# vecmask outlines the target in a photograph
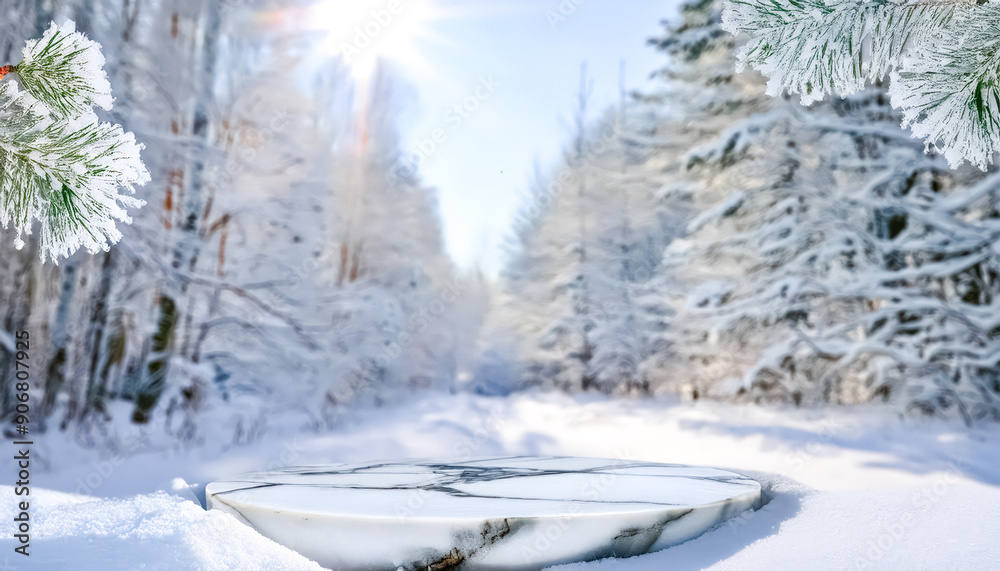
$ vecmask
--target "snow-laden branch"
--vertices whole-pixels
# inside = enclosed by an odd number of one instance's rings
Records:
[[[889,92],[894,105],[902,109],[904,116],[903,126],[910,126],[914,136],[938,147],[951,165],[956,166],[966,159],[983,170],[992,163],[994,154],[1000,150],[1000,39],[996,31],[1000,28],[1000,4],[989,4],[974,15],[961,17],[960,27],[950,28],[939,35],[935,42],[915,47],[899,68],[893,71]]]
[[[984,171],[1000,148],[1000,72],[1000,40],[995,32],[1000,24],[1000,2],[979,3],[973,0],[727,0],[723,15],[723,28],[734,34],[746,33],[750,39],[737,51],[738,69],[749,66],[769,77],[767,93],[775,97],[784,91],[800,95],[803,105],[820,100],[828,93],[847,95],[863,89],[867,84],[891,77],[889,93],[894,106],[903,109],[903,125],[930,147],[939,149],[953,168],[967,160]]]
[[[41,39],[28,41],[23,51],[23,61],[14,67],[26,89],[45,105],[67,117],[74,117],[89,113],[94,105],[110,111],[113,101],[110,85],[103,67],[105,60],[98,43],[75,31],[75,23],[68,21],[59,27],[53,22]]]
[[[23,235],[30,234],[36,219],[41,223],[40,259],[57,261],[82,247],[93,253],[107,249],[121,237],[115,221],[131,222],[125,208],[142,206],[143,202],[131,197],[135,185],[143,185],[151,178],[140,158],[141,145],[118,125],[100,122],[92,109],[95,104],[109,109],[112,101],[99,46],[75,30],[71,21],[61,27],[52,26],[40,40],[29,42],[24,51],[24,61],[13,68],[22,81],[24,91],[12,80],[0,81],[0,224],[16,230],[15,247],[23,247]]]
[[[899,64],[905,49],[927,42],[948,25],[961,10],[974,4],[967,0],[940,2],[873,1],[865,0],[730,0],[723,12],[723,28],[733,34],[747,31],[752,37],[737,53],[740,69],[747,64],[770,77],[768,93],[776,96],[784,90],[802,95],[803,103],[821,100],[826,93],[850,94],[863,89],[867,82],[881,79]]]

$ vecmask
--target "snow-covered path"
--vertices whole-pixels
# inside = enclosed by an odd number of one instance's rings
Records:
[[[188,451],[171,448],[131,457],[104,456],[59,442],[55,433],[36,444],[34,527],[30,564],[18,559],[10,533],[0,541],[10,569],[63,569],[69,559],[80,569],[183,569],[316,569],[303,558],[263,538],[222,514],[206,513],[176,497],[195,498],[199,484],[248,470],[287,465],[413,457],[467,457],[502,454],[577,455],[708,465],[750,472],[773,488],[771,503],[688,543],[655,554],[559,567],[572,570],[751,569],[798,568],[823,569],[992,569],[1000,557],[1000,425],[969,429],[952,422],[902,420],[880,407],[804,410],[733,406],[710,403],[682,405],[670,400],[632,401],[583,396],[521,394],[503,399],[458,395],[430,395],[406,406],[356,412],[335,433],[301,433],[291,419],[271,418],[265,436],[250,446],[208,444]],[[8,486],[0,517],[13,518],[13,492]],[[115,498],[87,504],[88,498],[48,490]],[[193,492],[174,479],[194,483]],[[14,475],[10,459],[4,469]]]

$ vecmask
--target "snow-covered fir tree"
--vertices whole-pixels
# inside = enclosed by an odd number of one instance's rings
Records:
[[[753,72],[734,71],[739,41],[722,28],[722,1],[705,0],[683,4],[680,15],[653,44],[667,55],[667,64],[656,73],[661,87],[641,95],[629,111],[629,124],[612,151],[575,164],[569,154],[567,173],[585,172],[586,186],[566,186],[521,231],[495,321],[518,324],[506,339],[522,368],[512,374],[523,382],[572,390],[615,387],[596,383],[596,355],[606,350],[619,371],[638,371],[636,378],[652,392],[676,392],[687,396],[817,403],[857,403],[881,398],[924,413],[956,412],[967,420],[997,416],[998,313],[996,304],[995,175],[969,167],[952,169],[939,153],[929,152],[898,127],[900,115],[891,108],[886,90],[876,85],[848,97],[804,107],[791,99],[768,97],[764,78]],[[632,234],[664,246],[640,288],[623,288],[613,277],[608,237]],[[635,146],[640,160],[616,173],[625,144]],[[640,363],[623,367],[615,355],[639,356]],[[640,200],[630,188],[654,189]],[[555,196],[541,185],[533,197]],[[643,323],[642,327],[621,327],[622,322]],[[590,309],[614,307],[604,315]],[[650,223],[654,211],[662,222]]]
[[[512,373],[516,386],[554,387],[570,391],[595,389],[609,394],[648,393],[649,385],[641,364],[654,342],[659,321],[647,298],[648,284],[657,267],[675,220],[657,206],[654,183],[642,173],[643,149],[632,140],[626,126],[629,110],[623,106],[591,124],[586,114],[587,86],[584,80],[576,112],[576,131],[572,145],[566,150],[564,161],[548,181],[542,176],[530,195],[512,246],[512,258],[504,273],[492,331],[498,336],[516,339],[511,349],[520,365]]]
[[[718,4],[708,0],[682,4],[678,20],[666,22],[666,34],[649,42],[667,56],[668,63],[652,75],[660,80],[658,89],[642,93],[636,110],[637,140],[648,149],[647,176],[656,177],[661,206],[679,218],[653,282],[653,296],[660,304],[661,326],[657,336],[657,349],[648,356],[644,364],[655,390],[676,392],[697,398],[710,393],[709,388],[726,375],[737,375],[746,358],[705,342],[710,335],[688,315],[690,306],[708,303],[700,298],[725,295],[719,291],[726,276],[736,278],[747,271],[747,260],[735,257],[711,269],[707,267],[714,253],[689,252],[689,235],[704,226],[710,217],[728,217],[742,197],[741,188],[748,184],[759,184],[767,169],[745,168],[749,147],[760,135],[753,118],[767,122],[775,102],[764,94],[757,75],[735,73],[730,56],[734,41],[718,27]],[[747,121],[746,129],[732,129],[740,121]],[[684,271],[676,266],[679,262],[691,262]]]
[[[994,177],[968,168],[952,171],[940,155],[928,154],[895,125],[898,120],[883,89],[875,86],[847,98],[804,108],[786,99],[759,100],[764,82],[756,81],[756,90],[726,90],[760,106],[715,104],[731,125],[687,154],[684,179],[695,181],[691,198],[697,206],[687,228],[688,235],[668,247],[661,281],[665,295],[684,296],[668,329],[673,349],[661,364],[701,394],[819,402],[860,402],[881,396],[924,411],[955,409],[967,418],[997,415],[996,357],[995,256],[991,249]],[[671,56],[669,70],[686,69],[695,77],[731,86],[724,69],[733,63],[734,38],[721,33],[720,3],[702,2],[682,6],[683,22],[661,42]]]

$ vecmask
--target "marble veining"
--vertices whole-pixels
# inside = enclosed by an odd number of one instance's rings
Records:
[[[208,508],[228,512],[266,536],[301,553],[330,569],[367,571],[528,570],[556,564],[615,556],[630,556],[662,549],[692,539],[732,516],[754,506],[760,499],[759,483],[734,473],[712,468],[595,458],[514,456],[467,459],[292,467],[210,483],[206,489]]]

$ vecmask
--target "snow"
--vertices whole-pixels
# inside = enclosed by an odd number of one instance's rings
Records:
[[[117,2],[70,0],[57,3],[11,3],[5,36],[24,39],[52,14],[91,13],[83,27],[103,44],[119,101],[113,116],[138,135],[99,120],[90,107],[113,104],[97,45],[66,26],[29,45],[15,81],[0,81],[0,151],[24,151],[0,167],[10,181],[0,219],[41,260],[118,245],[112,254],[47,269],[13,252],[0,256],[0,298],[6,302],[0,343],[13,351],[12,334],[31,331],[32,409],[33,568],[316,568],[225,515],[204,512],[206,485],[244,473],[306,464],[521,454],[619,458],[731,469],[761,480],[771,503],[695,540],[648,557],[583,564],[576,568],[974,568],[1000,559],[995,541],[1000,473],[996,444],[1000,409],[996,386],[1000,302],[995,173],[956,169],[909,137],[887,101],[908,80],[805,108],[785,98],[768,98],[759,74],[732,74],[739,44],[746,62],[770,76],[770,90],[809,88],[806,101],[831,90],[851,91],[886,70],[879,53],[925,27],[880,27],[885,42],[872,42],[870,26],[901,7],[872,2],[860,29],[849,18],[853,0],[803,0],[804,19],[774,29],[776,50],[752,51],[765,37],[741,44],[720,30],[722,0],[689,3],[652,44],[666,59],[653,88],[590,121],[583,84],[576,132],[565,159],[531,189],[502,281],[459,276],[442,248],[435,194],[416,173],[386,178],[385,167],[408,146],[396,131],[414,99],[387,68],[370,90],[353,88],[348,71],[331,60],[315,81],[301,82],[301,44],[284,42],[219,3],[145,3],[124,18]],[[801,54],[835,35],[834,56],[861,47],[859,71],[814,82]],[[84,49],[68,70],[73,102],[31,93],[62,82],[31,73],[74,56],[73,45]],[[533,385],[583,393],[589,386],[622,399],[529,392],[503,397],[436,393],[463,387],[499,394]],[[665,394],[818,405],[815,409],[745,407],[667,399]],[[79,185],[80,216],[50,195],[41,175]],[[784,12],[779,3],[749,0],[727,18],[728,28],[751,30],[751,8]],[[902,410],[961,416],[973,427],[898,417]],[[925,118],[936,126],[964,108],[954,99]],[[892,405],[834,409],[823,404],[884,400]],[[984,19],[976,35],[995,39],[996,16]],[[952,61],[968,43],[953,42],[937,61]],[[60,37],[67,41],[53,59],[42,52]],[[993,134],[969,148],[992,154]],[[955,69],[975,70],[983,63],[971,58]],[[24,566],[10,550],[5,565]],[[136,197],[132,187],[157,179]],[[985,92],[971,85],[959,99]],[[70,133],[95,142],[70,144]]]
[[[104,68],[105,60],[100,44],[77,32],[74,21],[68,20],[61,25],[52,22],[40,40],[28,40],[22,52],[23,60],[18,66],[18,74],[33,85],[38,85],[41,92],[54,95],[63,111],[72,116],[88,113],[93,105],[109,111],[113,104],[112,90]]]
[[[107,500],[46,490],[36,490],[31,494],[35,529],[29,545],[30,569],[200,569],[204,570],[251,569],[319,570],[319,565],[263,537],[230,516],[214,511],[206,511],[192,501],[162,492],[138,495],[123,499]],[[4,502],[3,517],[8,522],[16,515],[13,502]],[[3,541],[5,553],[11,553],[18,542],[8,535]],[[21,555],[6,556],[6,564],[19,568]],[[2,486],[0,492],[14,498],[12,486]]]
[[[734,191],[732,195],[716,207],[702,213],[697,216],[688,224],[687,231],[690,233],[694,233],[709,223],[718,219],[718,218],[730,215],[736,211],[742,205],[745,200],[745,194],[741,191]]]
[[[35,500],[31,569],[62,569],[69,559],[80,570],[118,568],[315,569],[304,559],[262,537],[229,516],[203,511],[195,502],[206,483],[252,470],[304,464],[450,456],[470,457],[499,454],[574,455],[688,464],[731,469],[759,480],[772,498],[760,511],[746,513],[699,538],[655,554],[567,566],[575,570],[746,569],[800,568],[835,569],[989,568],[999,558],[1000,462],[995,453],[1000,427],[991,424],[968,429],[954,421],[901,419],[889,407],[869,406],[808,409],[730,405],[704,402],[683,403],[673,399],[618,400],[590,395],[522,393],[504,397],[425,393],[425,397],[401,406],[353,411],[331,432],[302,432],[292,417],[273,416],[263,437],[248,446],[233,446],[217,440],[189,449],[157,444],[159,435],[143,434],[151,451],[128,456],[106,456],[67,441],[67,434],[54,430],[35,441],[32,481]],[[11,517],[12,502],[5,502],[2,517]],[[11,554],[14,539],[6,537],[4,547]]]

